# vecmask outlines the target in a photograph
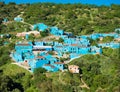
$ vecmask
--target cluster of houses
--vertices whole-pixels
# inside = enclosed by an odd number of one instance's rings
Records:
[[[37,68],[41,67],[46,69],[46,70],[55,72],[59,70],[63,70],[64,68],[64,63],[60,61],[59,57],[63,57],[63,55],[68,54],[70,59],[73,59],[78,57],[82,55],[89,54],[102,54],[102,47],[107,47],[116,48],[120,48],[119,43],[112,42],[110,43],[102,43],[97,45],[99,46],[91,46],[91,44],[89,40],[89,38],[94,40],[103,38],[107,36],[111,36],[115,38],[120,39],[120,35],[116,33],[107,33],[109,34],[103,33],[99,33],[88,35],[75,36],[70,32],[65,32],[62,30],[56,27],[49,27],[46,25],[42,23],[38,23],[38,24],[33,25],[33,30],[44,31],[47,29],[49,29],[50,34],[57,36],[58,36],[63,39],[63,42],[60,43],[56,41],[46,41],[24,42],[20,42],[16,43],[15,47],[15,51],[12,54],[13,59],[17,62],[19,62],[23,64],[23,65],[27,65],[31,71],[34,71],[35,68]],[[54,51],[58,57],[56,57],[53,55],[48,54],[49,51]],[[25,34],[29,35],[28,33]],[[22,35],[21,33],[20,35]],[[71,67],[70,69],[72,69]],[[77,70],[76,72],[78,72]]]
[[[57,36],[63,39],[63,42],[51,41],[39,41],[29,42],[31,41],[25,42],[17,42],[15,46],[15,50],[12,54],[12,58],[17,62],[22,64],[23,66],[27,66],[30,71],[34,71],[35,68],[39,68],[40,67],[44,68],[49,71],[55,72],[59,70],[64,70],[64,62],[59,61],[61,56],[62,58],[65,54],[66,55],[70,58],[68,59],[72,59],[82,56],[80,55],[91,54],[102,54],[102,49],[103,47],[120,48],[120,42],[119,44],[120,38],[120,28],[115,29],[115,32],[113,33],[96,33],[89,35],[74,36],[72,32],[65,32],[57,27],[50,27],[46,25],[43,23],[33,24],[32,29],[33,31],[17,33],[16,36],[19,37],[26,37],[26,39],[28,38],[30,34],[34,34],[35,36],[40,35],[40,32],[42,32],[46,30],[49,30],[49,33],[52,35]],[[90,40],[89,39],[95,40],[98,39],[102,40],[104,37],[108,37],[106,36],[112,37],[118,41],[119,42],[114,42],[114,41],[107,43],[98,43],[97,46],[91,46]],[[67,68],[73,73],[78,73],[79,71],[79,67],[74,65],[71,65]],[[19,16],[18,16],[14,18],[14,21],[18,22],[22,22],[25,20]],[[0,38],[7,37],[9,38],[11,36],[8,34],[0,34]],[[56,55],[52,55],[48,53],[49,51],[53,51],[57,54]],[[7,18],[4,18],[3,23],[9,22]]]
[[[35,44],[34,46],[32,42],[23,43],[19,42],[20,43],[16,43],[15,50],[16,51],[12,53],[12,55],[13,59],[17,62],[22,63],[28,66],[31,71],[34,71],[35,67],[36,68],[42,67],[49,71],[53,71],[54,72],[59,70],[63,70],[64,69],[64,65],[63,62],[60,62],[59,58],[54,57],[46,52],[48,51],[52,51],[52,47],[50,46],[41,46],[41,43],[37,42],[39,43],[35,42],[34,44]]]

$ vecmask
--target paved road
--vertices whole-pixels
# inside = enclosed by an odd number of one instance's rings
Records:
[[[72,59],[64,62],[66,64],[68,64],[69,63],[75,59],[79,58],[84,55],[80,55],[80,56]]]

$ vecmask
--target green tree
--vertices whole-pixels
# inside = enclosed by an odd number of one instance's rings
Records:
[[[42,37],[45,37],[49,35],[49,33],[46,29],[45,31],[41,31],[40,34]]]
[[[60,38],[59,38],[58,42],[61,43],[65,42],[64,41],[64,39]]]

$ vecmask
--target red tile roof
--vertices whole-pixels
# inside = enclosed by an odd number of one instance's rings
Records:
[[[49,67],[54,68],[56,67],[50,64],[46,64],[43,66],[51,66]]]
[[[65,64],[62,62],[56,62],[53,64]]]
[[[71,46],[78,46],[78,44],[71,44]]]
[[[30,46],[30,44],[17,44],[17,46]]]
[[[38,56],[35,58],[45,58],[42,56]]]

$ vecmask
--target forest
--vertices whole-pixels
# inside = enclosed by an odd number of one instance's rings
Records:
[[[85,35],[95,33],[104,33],[113,32],[115,28],[119,28],[120,26],[120,5],[117,5],[113,4],[110,6],[100,6],[84,4],[62,4],[46,3],[20,4],[16,4],[12,2],[8,4],[3,3],[5,2],[0,2],[0,34],[11,34],[11,40],[8,39],[10,38],[3,38],[5,39],[0,38],[0,92],[119,92],[120,88],[120,49],[103,48],[103,54],[101,55],[85,55],[79,58],[74,60],[69,64],[65,65],[66,70],[68,66],[68,65],[73,64],[78,65],[80,68],[80,74],[73,74],[68,71],[62,72],[61,71],[53,73],[54,72],[48,72],[44,69],[43,68],[39,68],[34,71],[34,73],[31,73],[24,69],[16,65],[12,64],[14,61],[10,58],[10,54],[11,52],[14,48],[15,42],[22,39],[15,39],[17,38],[13,35],[17,33],[17,32],[21,32],[25,31],[25,27],[30,32],[29,25],[28,25],[16,22],[14,22],[14,18],[22,12],[24,12],[22,16],[27,23],[34,24],[43,22],[44,23],[50,26],[56,26],[59,28],[65,30],[63,31],[71,32],[76,35]],[[81,87],[82,83],[81,78],[83,79],[89,88],[89,89]],[[3,24],[2,22],[4,18],[7,18],[9,22],[7,24]],[[112,40],[114,38],[106,38],[102,41],[104,42],[108,42]],[[4,45],[4,41],[9,41],[9,44]],[[97,40],[96,41],[92,43],[94,45]],[[44,32],[43,35],[44,37]],[[61,43],[61,38],[60,41]]]
[[[44,23],[47,25],[52,26],[56,26],[59,28],[64,30],[65,31],[72,32],[76,35],[90,34],[93,33],[102,33],[113,32],[114,29],[120,27],[120,5],[117,5],[113,4],[110,6],[100,6],[92,5],[74,4],[63,4],[45,3],[41,3],[25,4],[21,4],[17,5],[14,3],[5,4],[1,2],[0,5],[0,16],[1,14],[0,19],[1,22],[3,18],[8,18],[9,21],[13,21],[14,18],[22,12],[24,12],[22,16],[27,23],[34,24],[43,22]],[[1,33],[6,31],[7,32],[16,31],[16,23],[11,23],[7,26],[2,24],[0,26]],[[21,26],[17,26],[18,30],[22,30],[24,31],[22,27],[21,29]]]

